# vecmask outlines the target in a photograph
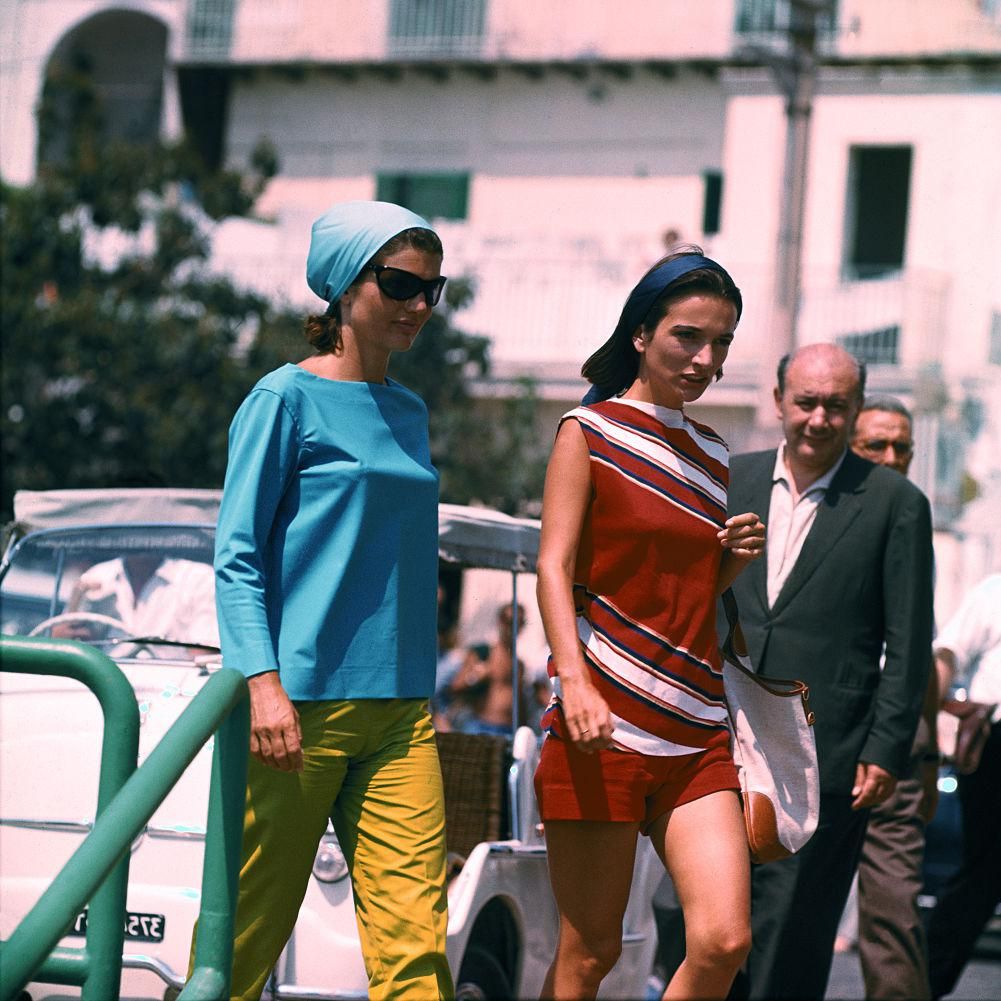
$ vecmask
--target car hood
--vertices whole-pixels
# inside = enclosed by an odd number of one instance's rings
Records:
[[[103,716],[97,699],[85,686],[68,678],[2,673],[0,680],[0,818],[5,823],[24,821],[92,823],[96,812],[103,725]],[[136,695],[140,719],[139,761],[140,765],[208,679],[208,671],[193,664],[167,666],[155,662],[122,664]],[[212,740],[197,753],[195,760],[150,820],[150,825],[204,830]]]

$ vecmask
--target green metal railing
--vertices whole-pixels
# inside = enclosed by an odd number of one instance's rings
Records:
[[[96,694],[105,716],[97,816],[93,829],[5,944],[0,955],[0,1001],[12,1001],[30,979],[82,986],[84,1001],[118,1001],[130,846],[202,746],[218,729],[213,758],[195,969],[180,997],[187,1001],[217,1001],[228,996],[232,953],[232,925],[235,908],[249,735],[245,679],[235,670],[221,669],[212,676],[141,766],[137,769],[139,717],[134,692],[117,665],[94,648],[76,642],[4,637],[0,641],[0,667],[3,671],[68,676],[84,683]],[[55,948],[87,901],[91,900],[85,949]]]

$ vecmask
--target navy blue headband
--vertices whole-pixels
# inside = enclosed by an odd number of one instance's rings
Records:
[[[634,288],[627,299],[616,329],[624,328],[629,335],[641,324],[656,301],[672,283],[686,274],[699,269],[710,269],[729,276],[725,270],[716,262],[699,254],[685,254],[666,262],[645,275]]]
[[[622,337],[630,337],[646,318],[654,304],[676,280],[695,270],[707,269],[719,272],[729,278],[728,272],[716,262],[699,254],[683,254],[658,266],[645,275],[633,289],[627,299],[616,327],[609,341]],[[582,400],[585,405],[607,399],[621,388],[592,386]],[[738,293],[737,313],[739,318],[742,307]]]

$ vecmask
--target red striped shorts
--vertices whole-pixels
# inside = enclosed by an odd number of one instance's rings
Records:
[[[628,750],[605,749],[589,753],[578,750],[573,743],[551,733],[544,742],[535,778],[535,788],[541,820],[574,820],[638,822],[644,835],[656,819],[675,808],[715,792],[739,788],[737,773],[729,749],[729,734],[723,731],[703,750],[680,756],[647,755]]]

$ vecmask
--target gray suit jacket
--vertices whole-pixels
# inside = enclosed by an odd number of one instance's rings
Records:
[[[823,793],[850,794],[858,760],[876,764],[899,776],[905,771],[930,668],[933,625],[933,563],[930,507],[921,491],[895,471],[867,462],[849,451],[820,506],[800,555],[772,608],[766,604],[766,558],[752,562],[733,585],[752,660],[762,675],[799,678],[809,684]],[[735,456],[731,461],[728,513],[753,511],[768,523],[775,450]],[[884,643],[886,653],[884,669],[879,668]]]

